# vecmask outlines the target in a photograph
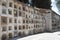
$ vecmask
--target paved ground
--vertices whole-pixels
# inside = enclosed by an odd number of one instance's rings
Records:
[[[16,39],[19,40],[60,40],[60,32],[56,32],[52,33],[44,33],[33,35],[27,37]]]
[[[16,38],[8,39],[9,40],[16,40],[20,38],[21,37],[14,37]]]

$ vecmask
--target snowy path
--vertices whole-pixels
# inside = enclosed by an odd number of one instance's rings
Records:
[[[53,33],[46,33],[38,34],[26,37],[18,39],[16,40],[60,40],[60,32],[57,32]]]

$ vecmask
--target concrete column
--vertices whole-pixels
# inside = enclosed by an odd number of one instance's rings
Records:
[[[0,34],[2,34],[1,31],[1,15],[0,18]],[[0,40],[1,40],[1,36],[0,35]]]

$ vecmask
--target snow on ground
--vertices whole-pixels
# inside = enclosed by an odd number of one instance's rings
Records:
[[[60,40],[60,32],[56,32],[52,33],[44,33],[33,35],[26,37],[18,39],[16,40]]]

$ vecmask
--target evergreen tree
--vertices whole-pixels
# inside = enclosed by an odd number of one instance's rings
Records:
[[[41,8],[50,9],[51,7],[51,0],[32,0],[30,4],[32,5],[30,6],[35,6],[39,8]],[[20,0],[20,1],[28,4],[29,2],[29,0]]]
[[[35,6],[39,8],[43,8],[50,9],[51,7],[51,0],[32,0],[32,6]]]

